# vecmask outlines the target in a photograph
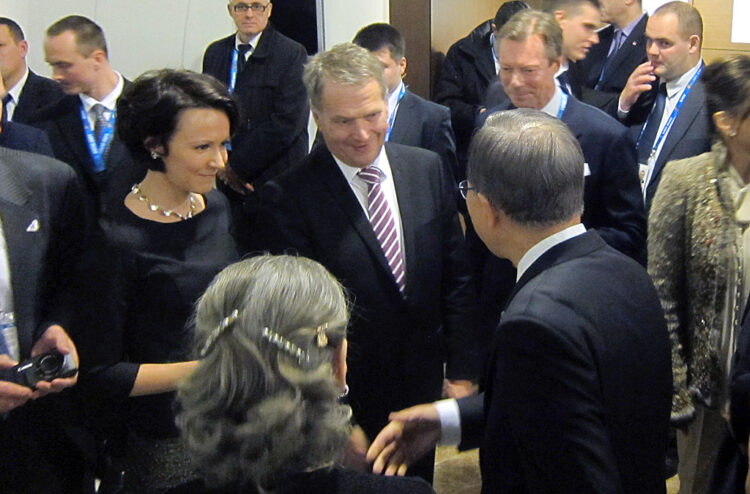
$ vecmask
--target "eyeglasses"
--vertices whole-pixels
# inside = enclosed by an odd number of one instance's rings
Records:
[[[458,184],[458,188],[460,193],[463,198],[463,199],[467,199],[468,192],[472,190],[475,190],[475,187],[469,185],[469,184],[468,180],[463,180]]]
[[[256,13],[262,13],[265,11],[269,4],[263,4],[255,2],[251,4],[239,3],[232,6],[234,12],[239,13],[246,13],[249,9]]]

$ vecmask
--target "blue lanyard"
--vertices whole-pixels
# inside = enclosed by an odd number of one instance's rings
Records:
[[[94,171],[99,172],[104,171],[106,167],[104,156],[114,135],[114,126],[116,115],[116,110],[110,111],[110,115],[106,126],[103,130],[99,143],[96,142],[94,131],[91,127],[87,113],[82,104],[80,110],[80,114],[89,151],[94,163]]]
[[[235,87],[238,70],[238,61],[239,51],[235,48],[233,51],[231,67],[230,72],[230,77],[228,90],[231,94],[233,92]]]
[[[406,89],[404,84],[402,84],[401,89],[397,98],[397,102],[392,113],[389,118],[389,125],[387,133],[384,141],[389,141],[395,119],[396,113],[398,109],[399,105],[405,94]]]
[[[561,91],[561,100],[560,107],[557,114],[557,119],[561,119],[564,113],[568,103],[569,95],[563,91]]]
[[[662,141],[668,133],[677,117],[681,108],[691,89],[700,76],[703,66],[700,66],[683,91],[676,105],[671,114],[654,143],[651,151],[649,155],[649,163],[653,159]],[[636,145],[637,148],[646,129],[647,125],[644,125],[639,135]]]

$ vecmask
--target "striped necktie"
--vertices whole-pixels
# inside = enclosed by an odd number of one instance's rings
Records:
[[[370,222],[383,251],[394,278],[402,295],[405,294],[406,283],[403,253],[399,240],[395,222],[381,186],[384,176],[383,172],[376,166],[370,166],[360,170],[357,174],[368,186],[368,209]]]

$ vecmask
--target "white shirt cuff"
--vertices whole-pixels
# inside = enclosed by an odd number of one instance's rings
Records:
[[[620,120],[623,120],[628,116],[629,112],[622,109],[620,101],[618,99],[618,102],[617,115]]]
[[[461,441],[461,433],[460,412],[456,399],[446,399],[435,402],[435,406],[439,416],[441,424],[441,438],[439,444],[443,446],[450,445],[457,446]]]

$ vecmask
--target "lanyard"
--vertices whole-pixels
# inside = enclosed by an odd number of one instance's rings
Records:
[[[673,124],[677,117],[680,110],[692,87],[701,75],[702,69],[702,65],[693,76],[683,91],[678,101],[669,118],[654,143],[649,156],[649,163],[653,160],[662,141],[669,132]],[[637,148],[646,129],[647,125],[646,123],[641,130],[636,145]],[[656,105],[652,106],[652,113],[654,108]]]
[[[233,51],[231,67],[230,72],[230,77],[228,89],[231,94],[233,92],[235,87],[238,70],[238,63],[239,51],[235,48]]]
[[[99,172],[104,171],[106,167],[104,159],[104,156],[114,135],[114,126],[116,115],[116,110],[110,111],[110,115],[103,131],[99,142],[97,142],[86,111],[82,104],[80,110],[80,114],[89,151],[94,163],[94,171]]]
[[[401,89],[397,98],[397,101],[392,114],[389,119],[389,125],[387,133],[385,139],[386,143],[389,140],[395,119],[396,113],[398,109],[399,105],[405,94],[406,89],[404,84],[402,84]]]
[[[561,119],[563,115],[568,103],[569,95],[563,91],[561,91],[561,100],[560,107],[557,114],[557,119]]]

